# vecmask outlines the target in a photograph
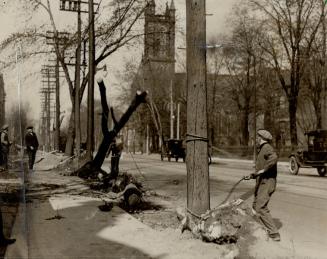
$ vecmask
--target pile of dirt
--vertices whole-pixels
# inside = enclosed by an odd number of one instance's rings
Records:
[[[97,194],[106,203],[98,209],[102,211],[110,211],[114,203],[130,213],[140,210],[143,205],[143,200],[142,198],[145,192],[143,188],[142,183],[133,176],[125,172],[120,172],[118,176],[113,179],[111,175],[102,170],[87,170],[87,166],[83,166],[84,170],[80,170],[75,172],[75,176],[76,175],[85,180],[85,183],[89,186],[90,190]]]
[[[220,245],[236,243],[243,240],[255,240],[259,229],[262,237],[265,233],[260,223],[256,219],[251,208],[240,200],[236,200],[218,207],[212,210],[208,211],[204,214],[197,216],[193,213],[184,209],[177,209],[177,215],[181,223],[181,228],[182,232],[188,230],[192,232],[193,236],[206,242],[212,242]]]

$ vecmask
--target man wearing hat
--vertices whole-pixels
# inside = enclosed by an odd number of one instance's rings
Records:
[[[278,158],[276,153],[270,143],[272,140],[272,136],[270,132],[261,128],[257,133],[256,143],[259,148],[256,163],[256,172],[248,176],[243,177],[245,180],[256,179],[256,182],[254,196],[253,208],[260,219],[266,228],[268,233],[269,237],[275,241],[280,241],[280,235],[267,206],[271,197],[274,192],[276,188],[277,166],[277,162]]]
[[[9,127],[6,123],[1,129],[0,136],[1,150],[2,166],[4,170],[8,170],[8,161],[9,149],[11,144],[8,138],[8,129]]]
[[[27,129],[27,131],[25,135],[25,143],[29,160],[29,169],[33,170],[33,167],[35,160],[37,150],[39,145],[38,140],[36,135],[33,131],[33,126],[29,126],[25,129]]]

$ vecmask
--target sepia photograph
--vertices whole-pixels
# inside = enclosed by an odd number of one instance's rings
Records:
[[[7,259],[277,259],[327,259],[327,157],[327,0],[24,0],[0,0],[0,258]]]

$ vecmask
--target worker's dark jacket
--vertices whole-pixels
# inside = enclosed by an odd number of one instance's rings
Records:
[[[1,144],[1,148],[4,150],[9,150],[10,143],[8,137],[8,133],[5,131],[1,131],[0,134]]]
[[[277,163],[278,157],[272,146],[268,143],[264,143],[260,146],[256,162],[256,171],[262,170],[263,168],[265,172],[261,175],[260,174],[258,178],[262,179],[275,178],[277,177]]]
[[[39,145],[37,137],[35,133],[33,132],[28,132],[30,133],[26,133],[25,138],[25,144],[28,151],[32,151],[31,147],[35,148],[34,149],[33,151],[36,152],[36,149],[37,151]]]

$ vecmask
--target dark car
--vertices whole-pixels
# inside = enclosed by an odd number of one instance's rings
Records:
[[[183,140],[177,139],[170,139],[166,141],[165,141],[161,151],[161,160],[163,160],[165,156],[166,158],[167,156],[168,160],[169,162],[173,157],[176,161],[177,162],[179,158],[182,158],[185,163],[186,151],[185,153],[185,148],[183,144]]]
[[[327,168],[327,130],[317,130],[311,131],[305,133],[307,137],[307,146],[308,146],[307,150],[298,150],[292,153],[289,157],[289,170],[291,174],[297,175],[300,167],[311,167],[316,168],[320,176],[325,176]]]
[[[164,145],[162,145],[161,152],[161,160],[163,161],[166,156],[170,162],[171,158],[175,158],[176,162],[177,162],[179,158],[182,158],[184,163],[185,162],[186,154],[186,145],[185,140],[177,139],[170,139],[166,141],[164,141]],[[212,147],[208,147],[208,164],[210,165],[212,161],[211,155],[212,151]]]

